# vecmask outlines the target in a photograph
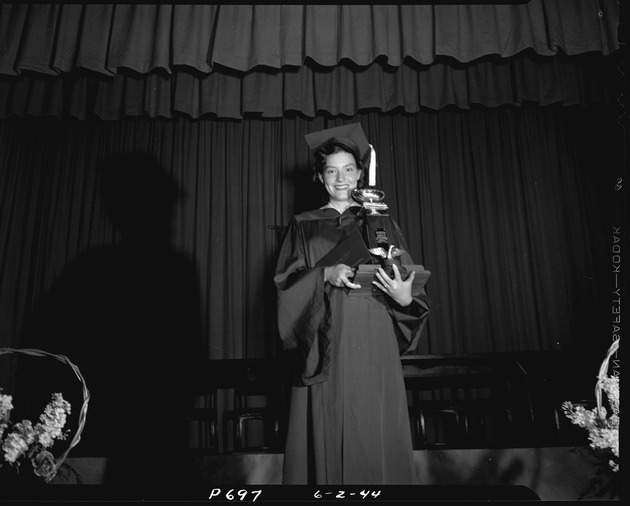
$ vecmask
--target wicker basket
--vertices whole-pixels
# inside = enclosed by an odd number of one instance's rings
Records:
[[[65,355],[59,355],[36,349],[28,349],[0,348],[0,355],[9,354],[18,354],[37,357],[49,357],[57,360],[69,366],[76,376],[81,384],[83,396],[83,403],[79,415],[77,430],[68,447],[55,461],[55,466],[53,472],[43,479],[47,484],[53,479],[64,462],[69,453],[79,442],[81,438],[81,434],[85,425],[90,395],[83,377],[78,367],[74,364]]]
[[[607,378],[610,365],[610,360],[617,351],[619,346],[619,340],[612,341],[612,343],[600,367],[598,378],[595,389],[595,393],[597,405],[597,414],[603,422],[605,418],[602,414],[606,412],[603,406],[603,381]]]

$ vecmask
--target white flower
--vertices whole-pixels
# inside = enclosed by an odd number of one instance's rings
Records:
[[[65,401],[60,393],[56,393],[39,418],[39,422],[34,426],[30,420],[24,420],[11,426],[9,419],[9,412],[13,408],[11,396],[0,395],[0,414],[4,417],[0,419],[0,443],[4,461],[13,464],[20,465],[20,458],[24,456],[31,458],[35,455],[35,460],[31,460],[34,466],[35,475],[46,477],[50,474],[50,463],[54,463],[54,458],[45,449],[53,445],[55,439],[65,439],[64,428],[71,408],[69,403]],[[2,459],[0,459],[0,467],[2,464]]]
[[[619,389],[619,376],[609,376],[601,379],[601,388],[606,394],[611,412],[610,416],[606,407],[601,406],[588,410],[582,406],[573,406],[571,402],[566,401],[562,405],[563,411],[572,423],[587,430],[590,445],[593,449],[608,450],[619,459],[619,414],[620,410]],[[613,471],[618,471],[620,465],[611,459],[609,464]]]
[[[60,393],[54,394],[51,402],[46,406],[44,413],[40,417],[40,423],[37,424],[36,428],[38,435],[38,442],[45,448],[51,447],[55,439],[64,439],[63,427],[65,426],[67,420],[67,416],[70,412],[70,404],[64,400]]]
[[[8,422],[8,417],[10,412],[13,408],[12,400],[12,396],[3,394],[0,394],[0,421]]]
[[[4,459],[9,462],[14,462],[28,450],[30,445],[36,440],[35,431],[30,420],[23,420],[22,422],[15,425],[4,441],[2,448],[5,452]]]

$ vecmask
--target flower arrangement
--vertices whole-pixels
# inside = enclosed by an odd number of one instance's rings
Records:
[[[619,376],[608,374],[610,357],[618,351],[619,341],[615,340],[611,346],[600,368],[595,390],[597,406],[590,410],[581,405],[574,406],[571,402],[565,401],[562,405],[563,412],[572,423],[587,430],[590,443],[589,447],[597,457],[603,460],[604,466],[602,473],[607,476],[609,481],[614,484],[610,485],[612,495],[616,494],[614,483],[618,481],[620,464],[619,457],[620,394],[619,389]],[[603,404],[604,395],[608,402],[608,410]]]
[[[10,422],[10,414],[13,407],[13,396],[3,394],[0,387],[0,469],[7,468],[19,471],[22,464],[28,462],[35,476],[42,478],[45,483],[50,482],[56,475],[71,449],[79,443],[85,423],[90,395],[80,370],[66,356],[35,349],[0,348],[0,355],[13,353],[35,357],[51,357],[69,366],[81,384],[83,395],[83,403],[78,414],[78,426],[74,436],[63,453],[55,458],[50,450],[56,441],[67,439],[68,431],[63,430],[71,410],[71,404],[64,399],[61,393],[54,393],[51,400],[47,405],[36,424],[29,420],[25,420],[15,423]]]
[[[56,470],[56,460],[49,450],[56,440],[66,439],[68,433],[63,431],[67,418],[71,411],[70,403],[63,399],[60,393],[53,394],[52,399],[39,418],[39,422],[35,425],[29,420],[23,420],[17,423],[10,423],[10,413],[13,408],[12,396],[3,394],[0,388],[0,449],[1,453],[0,468],[6,463],[19,468],[25,458],[30,461],[35,475],[47,479],[52,477]]]

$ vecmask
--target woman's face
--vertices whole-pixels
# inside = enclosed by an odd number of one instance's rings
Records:
[[[361,175],[361,170],[357,167],[355,159],[353,155],[347,152],[337,152],[327,156],[323,172],[319,177],[330,196],[330,201],[345,202],[352,200],[351,191],[356,187]]]

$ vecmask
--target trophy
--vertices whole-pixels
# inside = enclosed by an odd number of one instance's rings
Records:
[[[361,284],[362,289],[349,291],[353,295],[361,295],[366,289],[373,293],[379,290],[371,284],[379,265],[389,277],[394,278],[393,264],[397,265],[401,277],[404,281],[409,275],[409,269],[416,272],[412,292],[417,294],[425,284],[430,274],[422,265],[403,266],[400,257],[406,252],[390,242],[390,237],[394,236],[391,229],[391,223],[388,213],[388,205],[384,202],[385,193],[375,187],[376,163],[375,151],[372,145],[368,145],[370,149],[369,180],[368,187],[361,189],[355,188],[351,194],[354,200],[361,204],[364,217],[364,227],[363,234],[370,253],[377,260],[376,264],[364,264],[358,265],[354,280],[356,284]]]
[[[377,258],[379,264],[388,275],[393,278],[394,274],[392,266],[397,265],[402,278],[406,279],[408,273],[406,268],[401,265],[400,257],[405,251],[390,243],[391,231],[389,230],[391,223],[387,214],[388,206],[384,201],[385,193],[375,187],[376,177],[376,156],[373,146],[369,145],[370,150],[369,179],[369,187],[362,189],[355,188],[351,194],[353,198],[362,205],[365,222],[364,227],[364,237],[370,253]]]

